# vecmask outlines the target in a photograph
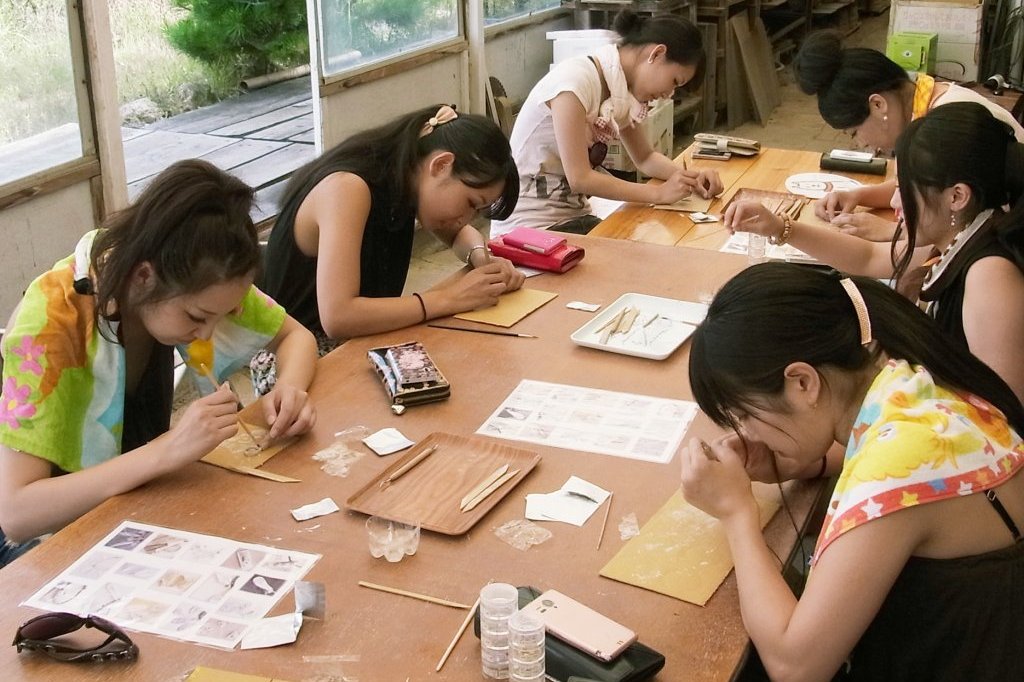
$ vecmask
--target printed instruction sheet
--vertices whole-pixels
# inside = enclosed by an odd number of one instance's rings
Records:
[[[699,408],[694,402],[668,399],[523,379],[519,384],[477,431],[479,434],[575,450],[666,464],[672,459]]]
[[[82,615],[95,614],[126,628],[231,649],[309,570],[321,555],[292,551],[144,524],[125,521],[84,555],[22,604],[48,611],[67,611]]]

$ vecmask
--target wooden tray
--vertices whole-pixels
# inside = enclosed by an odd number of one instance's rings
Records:
[[[542,459],[536,452],[516,448],[475,437],[467,437],[444,433],[432,433],[345,501],[346,507],[355,511],[402,521],[420,521],[421,528],[449,535],[464,534],[519,483]],[[460,499],[504,463],[520,472],[468,513],[460,510]],[[434,443],[438,445],[436,451],[383,490],[379,482]]]
[[[790,193],[747,188],[740,188],[721,210],[722,215],[733,202],[751,200],[765,203],[766,199],[775,202],[781,199],[798,200],[803,200],[807,202],[803,207],[797,221],[804,224],[825,227],[832,227],[829,223],[815,216],[813,205],[814,201],[806,197]]]

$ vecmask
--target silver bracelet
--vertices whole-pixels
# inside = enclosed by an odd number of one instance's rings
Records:
[[[471,258],[474,251],[479,250],[483,250],[486,254],[490,255],[490,252],[487,246],[483,244],[479,244],[471,247],[467,252],[465,260],[466,264],[471,264]]]

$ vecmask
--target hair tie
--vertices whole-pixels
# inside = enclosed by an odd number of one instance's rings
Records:
[[[438,110],[435,115],[428,119],[424,124],[420,132],[419,137],[423,137],[433,132],[435,128],[439,126],[454,120],[459,116],[453,107],[448,105],[442,105]]]
[[[857,315],[860,334],[860,341],[861,345],[868,345],[872,340],[871,324],[865,300],[854,281],[849,278],[844,278],[839,281],[850,298]]]

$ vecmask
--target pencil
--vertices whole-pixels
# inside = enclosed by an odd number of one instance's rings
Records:
[[[213,386],[217,391],[220,387],[215,376],[209,367],[204,363],[199,363],[200,370]],[[245,422],[239,418],[237,422],[239,426],[246,434],[256,447],[262,450],[263,446],[257,439]],[[236,402],[236,408],[240,411],[245,408],[239,397],[232,389]]]
[[[416,599],[444,606],[461,609],[470,609],[469,605],[442,599],[418,593],[360,580],[358,583],[360,586],[380,591]]]
[[[610,511],[612,500],[613,492],[609,492],[606,509],[603,519],[601,529],[598,540],[596,549],[599,550],[602,543]]]
[[[439,661],[434,672],[439,672],[442,668],[456,645],[472,620],[480,603],[480,596],[470,609],[465,619]]]
[[[470,328],[437,324],[427,324],[428,327],[451,330],[471,332],[487,334],[518,337],[525,338],[538,338],[537,336],[523,333],[507,331],[490,330]]]

